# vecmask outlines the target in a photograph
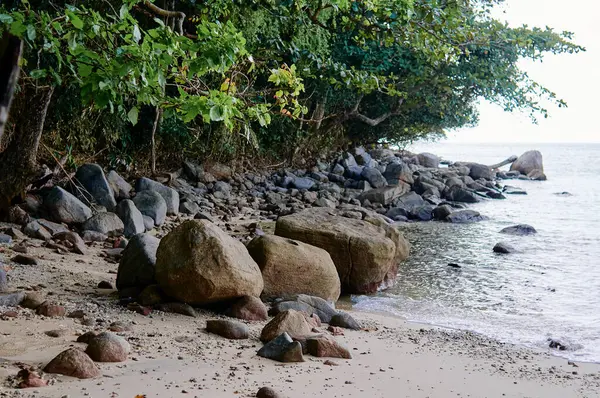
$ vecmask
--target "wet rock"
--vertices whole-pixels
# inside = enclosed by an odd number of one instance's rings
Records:
[[[166,204],[166,213],[169,215],[174,215],[178,214],[179,210],[179,195],[177,191],[164,185],[160,183],[144,177],[137,180],[135,188],[138,193],[145,191],[153,191],[159,193],[163,198]]]
[[[36,312],[38,315],[42,315],[48,317],[61,317],[65,316],[66,312],[65,308],[51,301],[45,301],[37,308]]]
[[[503,242],[498,242],[493,248],[493,252],[498,253],[506,254],[513,253],[515,250],[512,246],[508,244]]]
[[[340,344],[334,340],[330,338],[324,337],[318,337],[316,338],[309,338],[307,341],[307,349],[309,354],[318,357],[329,357],[336,358],[351,359],[352,357],[348,349]]]
[[[548,339],[549,343],[549,347],[555,349],[559,349],[557,350],[563,351],[568,349],[568,346],[557,340],[553,339]]]
[[[25,308],[32,309],[36,309],[45,302],[45,300],[42,294],[38,292],[27,292],[24,296],[24,297],[20,305]]]
[[[156,254],[160,241],[156,238],[148,234],[139,234],[131,238],[128,245],[123,251],[119,264],[116,282],[117,289],[120,291],[127,288],[137,288],[142,289],[149,285],[153,284],[155,280],[154,276],[155,274]]]
[[[125,199],[129,199],[133,190],[133,187],[115,171],[113,169],[107,173],[106,178],[114,194],[115,199],[120,200]]]
[[[263,302],[259,298],[251,296],[245,296],[234,301],[230,308],[226,311],[226,315],[235,318],[242,319],[248,321],[263,321],[268,319],[267,309]]]
[[[247,339],[249,336],[249,330],[247,326],[239,322],[228,320],[207,320],[207,324],[206,328],[207,332],[219,335],[228,339]]]
[[[123,233],[125,237],[129,238],[135,235],[142,233],[146,230],[142,213],[140,211],[135,205],[133,201],[128,199],[124,199],[116,206],[116,213],[123,223],[124,227]]]
[[[305,362],[302,353],[302,347],[300,342],[294,342],[288,334],[284,332],[264,345],[257,353],[259,356],[285,363],[296,362]]]
[[[165,312],[174,313],[192,317],[196,317],[197,315],[196,311],[189,304],[177,302],[172,302],[168,303],[162,303],[155,305],[155,309]]]
[[[43,227],[37,221],[33,221],[24,226],[23,232],[28,236],[35,239],[50,240],[52,236],[48,230]]]
[[[312,329],[306,319],[306,316],[301,312],[293,310],[286,310],[275,316],[263,329],[260,337],[261,341],[266,342],[270,341],[285,332],[291,336],[295,336],[299,337],[311,334]]]
[[[135,205],[143,215],[152,218],[154,225],[159,226],[163,224],[166,218],[167,212],[167,205],[163,197],[157,192],[147,190],[147,191],[138,192],[133,200]],[[146,225],[146,230],[153,229],[151,228],[148,229],[148,225]]]
[[[521,236],[532,235],[537,233],[537,230],[532,226],[525,224],[521,224],[517,225],[511,226],[501,229],[500,233]]]
[[[452,207],[448,205],[440,205],[433,210],[433,217],[437,220],[445,220],[447,216],[451,214],[453,211]]]
[[[476,203],[480,201],[477,195],[471,191],[465,188],[463,188],[457,185],[455,185],[445,191],[444,196],[447,200],[455,202],[472,203]]]
[[[283,398],[283,396],[270,387],[263,387],[258,390],[258,391],[256,395],[257,398]]]
[[[332,317],[329,323],[332,326],[336,326],[348,329],[355,330],[360,330],[361,328],[360,324],[349,314],[345,312],[339,312]]]
[[[115,213],[107,212],[103,212],[95,215],[89,219],[84,223],[83,228],[85,230],[95,231],[111,237],[122,235],[124,230],[124,224],[122,220]]]
[[[259,296],[263,289],[262,275],[259,268],[241,242],[231,237],[214,224],[204,220],[190,220],[181,224],[162,239],[157,252],[156,271],[155,276],[156,280],[166,294],[182,302],[197,305],[226,300],[244,296]]]
[[[528,151],[523,154],[514,162],[512,164],[510,168],[511,171],[518,171],[522,174],[527,175],[536,169],[543,173],[543,158],[540,152],[536,150],[531,150],[533,151]]]
[[[15,293],[5,294],[0,294],[0,307],[4,306],[7,307],[15,307],[21,304],[23,301],[25,297],[25,293],[23,292],[19,292]]]
[[[82,351],[76,348],[69,348],[58,355],[44,367],[44,372],[58,374],[84,379],[94,378],[100,376],[100,371],[90,357]]]
[[[59,187],[54,187],[46,197],[44,201],[44,205],[56,221],[68,224],[79,224],[83,223],[92,216],[91,209],[74,196],[63,189]]]
[[[79,235],[74,232],[70,231],[66,231],[64,232],[58,232],[53,235],[53,239],[60,241],[66,241],[71,243],[73,252],[83,255],[87,252],[87,248],[83,239]]]
[[[506,185],[506,186],[503,187],[503,192],[504,194],[517,195],[527,195],[527,192],[524,190],[520,188]]]
[[[22,254],[18,254],[10,259],[12,261],[19,264],[26,265],[36,265],[38,264],[37,260],[33,257],[26,255]]]
[[[78,168],[75,177],[86,190],[82,193],[88,201],[92,201],[104,207],[109,211],[114,211],[116,204],[115,195],[101,167],[97,164],[84,164]]]
[[[109,238],[106,235],[95,231],[83,231],[81,237],[82,235],[82,239],[86,242],[103,242],[107,240]]]
[[[329,323],[334,315],[337,314],[337,310],[328,302],[320,297],[315,297],[302,294],[286,299],[274,303],[269,314],[276,315],[287,310],[292,310],[301,311],[309,315],[316,314],[322,322]]]
[[[85,352],[88,354],[90,358],[96,362],[122,362],[127,360],[127,356],[130,351],[130,345],[125,339],[115,334],[108,332],[103,332],[90,340]]]
[[[485,219],[480,213],[474,210],[466,209],[454,211],[445,218],[445,221],[453,223],[468,223],[481,221]]]

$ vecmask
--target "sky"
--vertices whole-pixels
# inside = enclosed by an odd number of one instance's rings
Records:
[[[540,119],[538,125],[533,124],[525,114],[504,112],[501,107],[488,103],[482,103],[480,107],[480,122],[477,127],[449,132],[447,142],[530,142],[534,143],[551,142],[600,142],[600,128],[599,124],[600,106],[600,0],[505,0],[505,4],[498,11],[496,16],[514,26],[525,24],[542,27],[550,26],[557,31],[570,31],[575,33],[574,42],[585,47],[587,52],[571,55],[548,55],[542,63],[522,61],[522,67],[527,70],[532,78],[548,88],[567,102],[569,108],[560,108],[550,104],[547,108],[550,112],[549,119]]]

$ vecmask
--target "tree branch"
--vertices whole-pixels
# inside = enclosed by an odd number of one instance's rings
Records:
[[[403,98],[399,98],[398,103],[393,111],[387,112],[376,118],[370,118],[358,112],[358,108],[362,99],[362,95],[359,100],[353,109],[346,115],[347,119],[357,119],[362,122],[372,127],[376,126],[388,119],[389,117],[399,115],[401,106],[405,100]]]
[[[145,0],[144,5],[154,13],[161,16],[165,17],[169,17],[178,19],[178,26],[180,35],[184,36],[184,31],[183,26],[186,16],[186,14],[182,12],[178,11],[169,11],[161,8],[150,2],[149,0]]]

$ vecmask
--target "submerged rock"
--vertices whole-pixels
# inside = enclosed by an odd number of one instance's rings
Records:
[[[508,244],[503,242],[498,242],[493,248],[493,252],[497,253],[508,254],[514,252],[515,250],[512,246]]]
[[[501,233],[513,235],[523,236],[536,234],[537,230],[532,226],[525,224],[520,224],[518,225],[510,226],[502,229],[500,232]]]

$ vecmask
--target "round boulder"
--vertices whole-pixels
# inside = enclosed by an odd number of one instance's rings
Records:
[[[107,236],[112,237],[122,235],[124,230],[124,224],[122,220],[115,213],[107,212],[102,212],[95,215],[86,221],[83,226],[83,230],[92,231],[98,232]]]
[[[518,224],[520,225],[516,225],[503,228],[500,232],[506,234],[522,236],[535,234],[538,232],[537,231],[533,226],[525,224]]]
[[[157,192],[148,190],[137,193],[133,201],[135,205],[144,216],[148,216],[154,220],[154,225],[159,226],[163,224],[166,218],[167,212],[167,205],[163,197]]]
[[[44,372],[58,374],[84,379],[94,378],[100,376],[100,371],[96,365],[88,355],[82,351],[76,348],[71,348],[62,352],[47,364],[44,368]]]
[[[535,150],[531,150],[533,151],[528,151],[523,154],[514,162],[512,164],[510,168],[511,171],[518,171],[524,175],[529,175],[532,171],[537,170],[543,173],[543,158],[541,152]]]
[[[127,356],[130,351],[130,345],[125,339],[115,334],[108,332],[104,332],[91,339],[85,352],[88,354],[91,359],[97,362],[122,362],[127,360]]]

